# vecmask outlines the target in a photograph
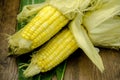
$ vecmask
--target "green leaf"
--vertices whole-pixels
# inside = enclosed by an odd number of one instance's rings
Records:
[[[66,63],[68,62],[65,61],[63,62],[59,65],[57,66],[56,71],[57,80],[63,80],[64,75],[66,67]]]
[[[54,74],[54,69],[52,69],[52,70],[45,73],[40,74],[40,80],[52,80],[52,76],[53,77],[55,73]]]

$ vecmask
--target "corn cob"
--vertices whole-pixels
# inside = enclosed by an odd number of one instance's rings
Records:
[[[64,60],[78,48],[78,46],[74,38],[74,37],[68,28],[65,29],[54,37],[46,44],[35,54],[33,54],[31,62],[27,69],[26,69],[24,73],[25,77],[29,77],[37,74],[41,72],[45,72],[51,69],[60,63]]]
[[[33,19],[26,25],[25,26],[25,27],[9,38],[9,45],[12,52],[11,53],[11,54],[15,54],[18,55],[26,53],[32,50],[46,42],[48,40],[59,31],[62,27],[66,25],[69,20],[60,12],[55,8],[49,5],[44,7],[43,7]]]

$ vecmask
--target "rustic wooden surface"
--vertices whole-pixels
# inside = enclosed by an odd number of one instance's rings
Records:
[[[64,80],[120,80],[120,51],[113,50],[107,49],[101,49],[100,54],[103,60],[105,66],[105,70],[104,73],[100,73],[98,69],[94,66],[84,53],[80,50],[76,51],[76,53],[72,55],[68,58],[68,62],[67,67],[65,74]],[[15,32],[16,22],[16,16],[18,12],[19,4],[19,0],[0,0],[0,80],[18,80],[17,77],[18,77],[17,72],[17,70],[16,59],[12,57],[7,57],[8,51],[7,45],[8,47],[7,39],[6,39],[7,37]],[[56,80],[54,77],[53,80]]]
[[[7,41],[7,37],[15,32],[16,20],[16,15],[18,11],[19,4],[19,0],[0,0],[0,80],[17,80],[17,67],[15,58],[9,57],[7,57],[8,51],[7,45],[8,47]]]
[[[63,79],[68,80],[120,80],[120,52],[118,51],[105,49],[101,49],[101,50],[100,54],[103,60],[104,66],[105,66],[105,70],[104,73],[101,73],[92,63],[87,57],[86,55],[79,51],[78,50],[76,54],[75,52],[75,56],[72,56],[69,60],[67,68],[65,75],[65,78]],[[79,53],[81,54],[78,54]]]

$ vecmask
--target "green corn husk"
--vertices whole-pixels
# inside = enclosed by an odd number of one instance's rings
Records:
[[[99,46],[118,49],[120,48],[120,16],[118,16],[120,12],[120,1],[118,0],[110,0],[108,3],[104,4],[101,8],[94,11],[89,12],[85,14],[83,21],[83,26],[84,24],[88,32],[88,34],[95,46]]]

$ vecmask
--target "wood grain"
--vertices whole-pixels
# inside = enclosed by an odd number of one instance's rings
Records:
[[[64,80],[120,80],[120,51],[113,50],[107,49],[102,49],[101,47],[100,52],[100,54],[103,60],[105,66],[105,70],[104,73],[101,73],[96,67],[88,58],[82,51],[82,50],[79,49],[73,54],[68,58],[68,62],[64,78]],[[8,53],[8,48],[7,37],[15,32],[16,22],[16,16],[18,12],[19,4],[19,0],[0,0],[0,80],[19,80],[17,79],[18,75],[16,61],[17,60],[13,57],[7,57]],[[54,77],[53,80],[56,80],[56,77]]]
[[[105,71],[102,73],[97,69],[95,65],[93,65],[93,64],[84,53],[80,50],[76,51],[76,53],[70,56],[69,60],[68,58],[68,63],[67,68],[65,74],[64,80],[120,80],[120,51],[113,50],[107,49],[100,49],[100,54],[103,60],[104,65],[105,67]]]
[[[15,58],[11,57],[7,57],[8,53],[8,46],[7,48],[8,44],[7,41],[7,37],[15,32],[16,22],[16,15],[18,11],[19,1],[20,0],[0,0],[0,80],[17,80],[17,67]]]

